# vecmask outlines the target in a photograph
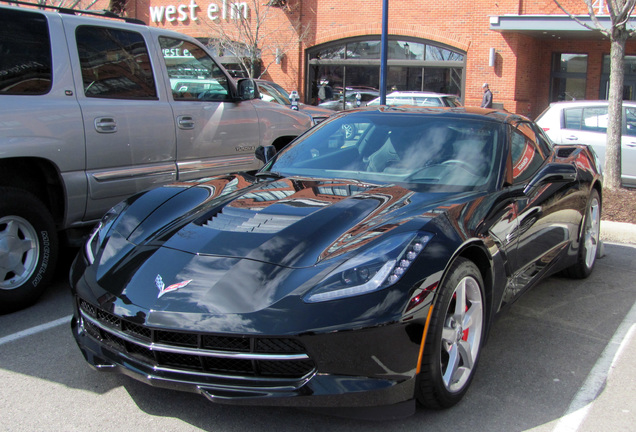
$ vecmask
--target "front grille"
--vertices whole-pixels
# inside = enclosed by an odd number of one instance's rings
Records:
[[[79,306],[83,319],[83,325],[86,333],[111,349],[125,354],[147,364],[152,367],[188,372],[199,372],[224,376],[282,378],[299,379],[311,373],[315,367],[301,342],[292,338],[250,337],[219,335],[153,329],[116,316],[80,299]]]

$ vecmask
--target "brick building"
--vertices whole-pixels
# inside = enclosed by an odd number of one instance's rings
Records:
[[[607,99],[609,74],[609,43],[600,33],[588,30],[564,14],[553,0],[459,0],[453,1],[389,0],[388,19],[388,89],[441,91],[460,95],[465,105],[480,105],[483,82],[489,82],[496,105],[534,118],[552,101],[567,99]],[[350,0],[345,2],[330,0],[269,0],[271,6],[264,5],[268,0],[127,0],[127,14],[141,19],[153,26],[168,28],[203,39],[212,39],[221,27],[230,32],[240,13],[253,25],[261,17],[262,65],[268,67],[264,77],[277,82],[289,90],[298,90],[304,102],[315,103],[319,86],[326,81],[334,88],[379,88],[382,1]],[[625,99],[636,99],[636,43],[629,41],[626,50]],[[580,0],[561,0],[562,4],[572,13],[586,14],[586,5]],[[604,0],[598,0],[596,9],[606,15]]]

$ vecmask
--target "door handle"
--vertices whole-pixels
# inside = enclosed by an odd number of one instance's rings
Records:
[[[180,129],[188,130],[189,129],[194,129],[195,123],[193,117],[189,116],[179,116],[177,119],[177,124]]]
[[[630,142],[625,144],[627,145],[625,146],[630,147],[636,147],[636,142]]]
[[[578,137],[573,135],[571,135],[569,136],[564,138],[568,140],[577,141],[578,139]]]
[[[94,123],[95,128],[97,132],[102,133],[113,133],[117,132],[117,127],[115,119],[111,117],[101,117],[99,118],[95,118]]]

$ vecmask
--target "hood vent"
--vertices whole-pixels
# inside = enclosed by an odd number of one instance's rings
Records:
[[[215,229],[220,231],[233,232],[244,232],[270,234],[276,233],[290,226],[302,218],[302,216],[296,216],[260,213],[252,210],[231,207],[227,207],[203,224],[204,227]]]

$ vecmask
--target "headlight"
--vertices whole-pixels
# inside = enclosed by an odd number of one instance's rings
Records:
[[[433,235],[429,233],[405,233],[399,235],[395,235],[364,252],[348,260],[337,268],[326,277],[305,297],[304,301],[310,303],[327,301],[365,294],[379,290],[395,284],[403,275],[431,239]]]
[[[102,218],[92,231],[85,245],[85,255],[90,265],[95,261],[95,256],[110,229],[117,218],[126,207],[126,203],[122,201],[118,204],[110,209]]]

